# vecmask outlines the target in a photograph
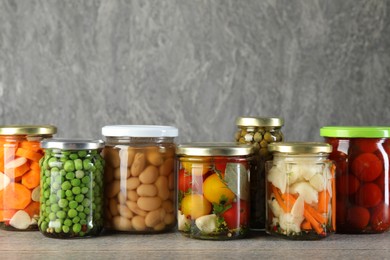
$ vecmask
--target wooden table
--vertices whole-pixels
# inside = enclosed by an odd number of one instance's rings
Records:
[[[70,239],[66,240],[46,238],[39,232],[13,232],[0,230],[0,259],[74,259],[185,259],[265,259],[269,258],[298,259],[317,259],[321,258],[332,259],[390,259],[390,233],[371,235],[344,235],[336,234],[319,241],[290,241],[269,236],[262,233],[256,233],[245,239],[228,241],[213,241],[197,240],[184,237],[178,233],[169,233],[154,235],[104,234],[99,237],[83,239]]]

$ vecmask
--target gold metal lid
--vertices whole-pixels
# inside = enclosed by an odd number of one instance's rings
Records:
[[[239,126],[245,126],[264,127],[272,126],[275,127],[280,127],[284,125],[284,120],[281,118],[276,118],[248,117],[238,117],[236,121],[236,125]]]
[[[50,125],[0,125],[0,135],[51,135],[56,133],[58,129],[54,126]]]
[[[180,155],[197,156],[240,156],[251,155],[254,151],[252,145],[248,145],[232,143],[228,142],[229,143],[191,143],[181,144],[177,146],[176,150],[176,154]]]
[[[291,154],[310,154],[325,153],[329,153],[332,151],[332,147],[330,144],[319,142],[281,142],[277,143],[272,143],[268,145],[268,148],[270,152],[288,153]]]

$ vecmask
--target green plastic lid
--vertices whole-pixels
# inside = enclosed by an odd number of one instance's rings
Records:
[[[390,126],[368,126],[370,127],[362,126],[363,127],[357,126],[325,126],[320,129],[320,135],[324,137],[333,137],[356,138],[386,138],[390,137]]]

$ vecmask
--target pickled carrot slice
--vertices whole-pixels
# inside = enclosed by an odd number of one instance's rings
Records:
[[[39,185],[40,183],[40,172],[35,170],[31,170],[22,176],[21,184],[29,189],[33,189]]]
[[[40,158],[41,160],[42,154],[37,152],[36,152],[22,148],[18,148],[16,152],[16,155],[22,157],[29,159],[35,162],[39,162]]]

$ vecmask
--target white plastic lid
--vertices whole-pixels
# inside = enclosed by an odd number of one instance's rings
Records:
[[[110,125],[102,127],[102,135],[104,136],[121,137],[125,136],[132,137],[178,137],[178,129],[174,127],[170,126],[150,125]]]

